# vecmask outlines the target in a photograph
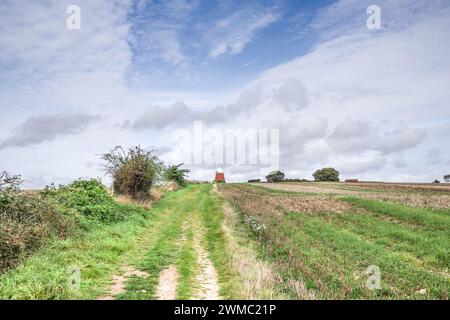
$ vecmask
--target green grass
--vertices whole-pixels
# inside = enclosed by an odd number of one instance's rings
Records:
[[[450,226],[450,215],[448,211],[444,210],[437,210],[425,208],[415,208],[406,206],[399,204],[389,203],[375,200],[365,199],[357,197],[343,197],[341,199],[359,207],[370,211],[380,216],[390,216],[415,225],[433,230],[437,230],[448,231]]]
[[[223,211],[223,199],[214,193],[210,184],[190,186],[168,194],[149,210],[133,205],[114,205],[123,221],[103,223],[88,223],[88,228],[64,240],[51,241],[18,267],[0,276],[0,299],[93,299],[106,295],[113,275],[121,275],[126,265],[148,273],[147,277],[131,277],[127,279],[124,293],[117,295],[116,299],[154,299],[161,271],[170,266],[176,267],[178,274],[176,299],[188,299],[194,297],[198,286],[196,279],[200,270],[197,257],[198,246],[204,247],[217,271],[221,297],[228,299],[241,298],[250,292],[255,297],[299,298],[304,295],[291,285],[293,281],[304,285],[304,289],[319,299],[448,299],[450,290],[449,268],[450,264],[450,216],[447,210],[425,209],[357,197],[330,197],[327,201],[341,201],[348,204],[347,212],[329,212],[308,213],[285,211],[282,206],[284,198],[299,197],[300,201],[311,194],[286,193],[247,185],[224,185],[219,188],[237,190],[232,196],[234,208],[241,210],[239,215],[231,217]],[[381,268],[382,290],[368,290],[366,269],[373,264]],[[244,281],[257,281],[259,268],[263,265],[271,270],[275,280],[259,286],[247,286],[243,291]],[[81,287],[79,291],[69,291],[67,284],[69,266],[78,266],[81,271]],[[249,216],[264,227],[255,231],[247,223]],[[278,200],[276,207],[269,208],[270,202],[264,202],[267,196],[276,195]],[[248,265],[243,268],[236,267],[236,261]],[[253,206],[254,201],[263,201],[263,205]],[[248,267],[249,262],[257,268]]]
[[[320,299],[448,299],[450,290],[450,282],[448,271],[450,264],[450,218],[444,211],[408,207],[403,205],[352,197],[336,197],[334,201],[344,201],[352,205],[347,212],[323,212],[317,214],[285,211],[281,208],[268,208],[244,205],[241,212],[243,216],[254,216],[266,227],[257,234],[262,251],[267,259],[276,264],[277,270],[286,284],[293,280],[301,282]],[[264,201],[264,195],[249,186],[246,191],[241,188],[236,188],[233,198],[237,208],[251,196],[252,201]],[[369,290],[366,285],[367,277],[366,270],[371,264],[381,268],[382,290]],[[286,293],[292,297],[296,295],[286,285]],[[274,215],[274,209],[280,213]]]
[[[211,194],[211,185],[192,185],[178,191],[169,193],[148,211],[134,205],[120,205],[126,220],[116,223],[104,224],[92,223],[89,229],[80,236],[72,237],[65,240],[54,241],[42,248],[33,256],[18,267],[0,276],[0,299],[93,299],[107,295],[113,275],[122,275],[124,266],[131,266],[148,273],[147,277],[130,276],[126,282],[125,292],[117,295],[115,299],[154,299],[160,272],[172,264],[178,270],[177,299],[188,299],[193,296],[198,286],[195,282],[199,269],[195,244],[201,245],[209,252],[211,260],[217,269],[223,296],[232,298],[230,262],[231,253],[226,251],[222,229],[223,216],[221,201]],[[81,289],[74,293],[68,289],[67,282],[68,276],[67,267],[74,265],[81,269]]]
[[[234,279],[232,270],[230,266],[231,253],[227,250],[225,236],[222,228],[223,218],[222,203],[219,198],[211,196],[211,186],[206,186],[203,193],[201,194],[202,200],[201,205],[201,216],[203,224],[205,227],[205,235],[204,239],[212,261],[218,272],[220,288],[220,295],[224,298],[233,298]]]
[[[179,254],[178,258],[176,262],[177,269],[179,273],[179,280],[177,288],[177,298],[182,299],[188,299],[192,296],[193,292],[194,285],[195,279],[195,273],[197,265],[197,258],[195,250],[193,246],[194,237],[192,228],[190,228],[185,231],[185,240]]]
[[[341,228],[332,223],[325,222],[322,218],[295,213],[287,214],[287,216],[280,229],[283,235],[292,238],[285,246],[293,251],[297,248],[304,248],[297,253],[302,259],[303,269],[309,273],[314,274],[311,278],[315,283],[317,288],[321,288],[320,282],[324,283],[326,288],[324,297],[337,298],[370,298],[375,297],[372,292],[365,288],[365,278],[357,282],[353,277],[354,272],[362,272],[370,265],[378,265],[382,271],[383,285],[379,298],[406,298],[415,296],[415,292],[423,288],[429,288],[429,298],[445,298],[450,290],[450,283],[430,270],[423,269],[405,257],[402,251],[396,251],[388,250],[386,246],[368,240],[345,228]],[[291,227],[295,225],[302,225],[301,230]]]
[[[145,254],[136,256],[134,263],[140,270],[148,272],[149,277],[145,278],[133,278],[127,285],[126,292],[118,297],[120,299],[153,299],[158,282],[159,275],[162,270],[170,265],[175,265],[180,254],[185,249],[179,245],[182,234],[182,226],[183,222],[188,216],[192,204],[190,199],[193,195],[194,191],[192,187],[169,194],[163,199],[151,210],[155,217],[156,222],[149,231]],[[187,293],[183,290],[182,294]],[[185,268],[194,268],[188,266]]]
[[[182,190],[168,196],[159,203],[152,211],[158,221],[151,230],[154,235],[148,250],[142,259],[137,264],[140,270],[146,271],[151,275],[147,278],[134,278],[128,284],[126,293],[120,296],[121,299],[153,299],[160,272],[170,265],[176,266],[179,274],[177,289],[177,299],[187,299],[191,298],[197,285],[194,280],[198,271],[197,258],[194,246],[194,236],[205,237],[199,239],[200,245],[205,245],[212,261],[218,272],[220,285],[222,289],[220,293],[226,297],[231,297],[233,293],[226,289],[229,282],[229,253],[224,250],[224,243],[221,228],[223,216],[219,201],[210,194],[211,185],[204,185],[192,185]]]
[[[112,274],[119,271],[121,258],[135,246],[137,235],[145,230],[153,221],[151,213],[136,206],[122,205],[122,210],[126,211],[128,217],[120,223],[109,225],[93,225],[91,230],[65,240],[57,240],[43,247],[30,258],[22,263],[19,267],[0,276],[0,299],[91,299],[103,294],[110,280]],[[78,266],[81,270],[81,286],[79,292],[73,292],[68,289],[67,283],[68,275],[67,270],[68,266]]]

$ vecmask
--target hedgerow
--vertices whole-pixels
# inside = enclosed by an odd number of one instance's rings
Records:
[[[92,179],[90,180],[77,180],[67,186],[61,186],[57,188],[53,186],[46,187],[42,192],[30,192],[20,191],[18,187],[0,189],[0,273],[19,264],[22,259],[30,255],[47,242],[57,238],[64,238],[91,228],[95,225],[106,223],[114,223],[125,219],[127,215],[136,214],[136,209],[119,204],[109,195],[107,190],[99,180]]]
[[[41,195],[33,193],[24,193],[17,190],[9,190],[0,192],[0,273],[9,268],[13,267],[19,263],[20,259],[27,256],[39,248],[44,242],[56,237],[63,238],[68,235],[75,225],[75,221],[71,218],[61,214],[55,205],[45,200]]]
[[[89,180],[77,180],[67,186],[62,186],[57,189],[50,187],[46,188],[42,193],[48,198],[56,202],[59,206],[63,214],[68,215],[75,215],[83,223],[87,222],[83,220],[102,222],[116,222],[125,219],[125,211],[112,197],[100,181],[95,179]]]

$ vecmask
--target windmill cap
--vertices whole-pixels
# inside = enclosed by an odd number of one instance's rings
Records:
[[[219,167],[219,168],[216,169],[216,173],[223,173],[223,169]]]

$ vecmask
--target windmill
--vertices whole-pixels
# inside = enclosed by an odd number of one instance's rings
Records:
[[[225,183],[225,179],[223,170],[222,168],[218,168],[216,169],[215,178],[215,182],[218,183]]]

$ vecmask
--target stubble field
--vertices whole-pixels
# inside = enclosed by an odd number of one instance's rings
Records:
[[[448,299],[450,290],[450,187],[434,188],[430,185],[358,184],[328,183],[290,183],[264,184],[240,185],[222,185],[221,192],[233,205],[261,245],[261,254],[275,265],[288,294],[293,298],[336,299]],[[376,283],[374,270],[379,270],[379,283]]]

